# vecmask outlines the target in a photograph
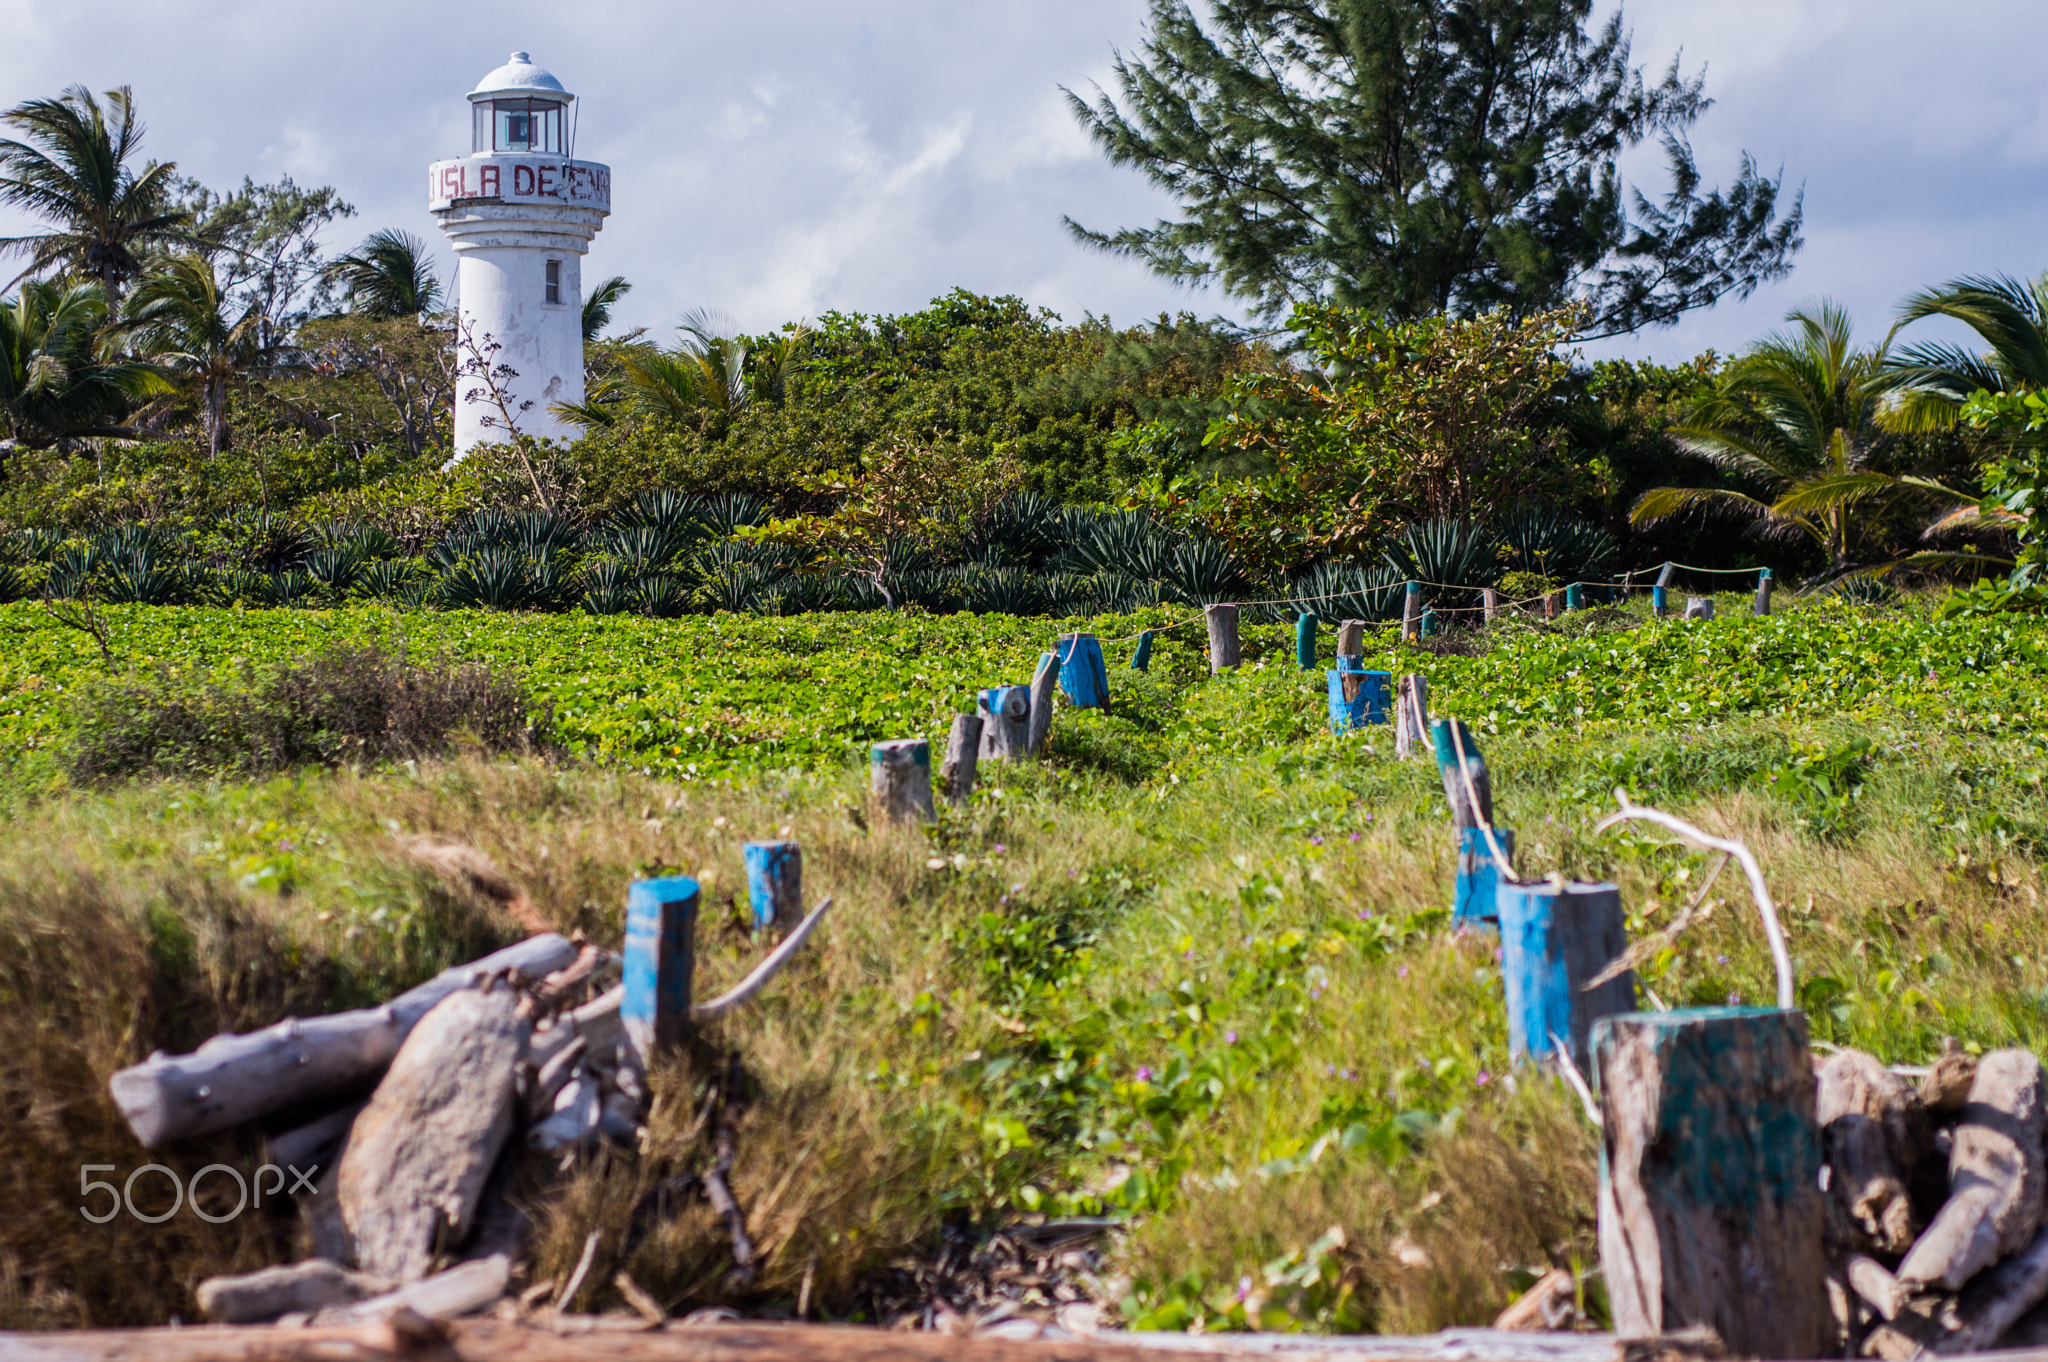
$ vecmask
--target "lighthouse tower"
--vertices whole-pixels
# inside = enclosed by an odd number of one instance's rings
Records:
[[[567,439],[577,432],[550,411],[552,404],[581,402],[585,396],[581,313],[580,262],[611,208],[610,169],[602,164],[573,160],[572,93],[524,52],[515,52],[472,91],[472,154],[430,166],[430,206],[457,257],[458,363],[463,367],[455,395],[454,448],[458,460],[482,443],[506,440],[510,434]]]

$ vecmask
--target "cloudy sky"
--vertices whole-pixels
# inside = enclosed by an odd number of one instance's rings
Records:
[[[1151,220],[1169,209],[1134,174],[1109,168],[1073,125],[1057,88],[1106,80],[1112,51],[1142,37],[1143,0],[754,0],[746,5],[615,0],[451,6],[376,0],[314,5],[195,0],[173,5],[127,0],[0,0],[0,104],[54,93],[67,84],[132,85],[149,127],[148,150],[217,187],[281,176],[334,185],[361,213],[335,233],[337,247],[385,225],[439,240],[422,198],[425,164],[468,151],[465,92],[514,47],[528,50],[583,98],[578,154],[614,167],[615,212],[585,266],[586,279],[622,273],[636,284],[618,319],[662,329],[689,307],[719,308],[752,330],[828,310],[906,311],[953,287],[1019,295],[1073,319],[1090,312],[1133,322],[1166,309],[1234,313],[1229,299],[1170,288],[1135,265],[1084,251],[1062,233],[1062,213],[1104,228]],[[2048,46],[2048,7],[2016,0],[1951,0],[1936,12],[1921,0],[1636,0],[1627,7],[1638,59],[1658,71],[1680,48],[1718,101],[1693,134],[1709,184],[1729,180],[1743,149],[1806,190],[1806,246],[1790,280],[1667,329],[1601,345],[1601,352],[1675,360],[1707,346],[1733,348],[1776,323],[1788,307],[1825,294],[1843,301],[1874,336],[1908,291],[1967,271],[2048,269],[2048,103],[2038,57]]]

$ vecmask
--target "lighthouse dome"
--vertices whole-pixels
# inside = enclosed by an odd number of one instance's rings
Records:
[[[565,102],[574,98],[551,72],[533,62],[526,51],[512,52],[506,63],[488,73],[467,97],[473,102],[520,96],[551,98]]]

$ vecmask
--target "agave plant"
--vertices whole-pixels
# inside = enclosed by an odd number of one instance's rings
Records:
[[[1425,594],[1436,600],[1449,588],[1452,596],[1461,597],[1498,583],[1505,571],[1501,561],[1501,542],[1492,532],[1468,520],[1441,518],[1409,526],[1381,548],[1382,561],[1405,579],[1425,582]]]
[[[995,504],[970,530],[966,538],[966,554],[970,560],[992,567],[1025,567],[1037,565],[1053,555],[1064,540],[1061,506],[1050,498],[1033,492],[1016,493]]]
[[[426,587],[431,584],[431,575],[416,562],[408,559],[388,559],[364,564],[358,584],[363,592],[371,597],[410,605],[424,596]]]
[[[363,579],[365,570],[369,564],[367,559],[353,548],[337,547],[318,550],[307,558],[304,570],[336,597],[347,596]]]
[[[692,537],[682,529],[652,524],[615,524],[600,529],[592,538],[592,545],[598,552],[608,555],[637,572],[664,568],[691,545]]]
[[[1618,566],[1620,548],[1612,536],[1602,527],[1550,508],[1527,507],[1498,524],[1497,537],[1503,545],[1506,566],[1515,571],[1530,573],[1560,582],[1598,582],[1612,577]]]
[[[1064,539],[1059,565],[1083,573],[1109,571],[1142,581],[1163,582],[1173,579],[1175,548],[1184,537],[1165,529],[1143,512],[1110,512],[1070,511],[1064,516],[1061,528]]]
[[[292,608],[306,608],[322,603],[321,585],[310,574],[303,571],[288,571],[275,574],[270,578],[273,603],[279,607]]]
[[[403,551],[395,537],[381,527],[345,521],[326,522],[314,529],[314,538],[327,549],[351,552],[365,562],[378,561],[398,557]]]
[[[283,572],[299,566],[315,542],[300,525],[281,515],[266,511],[248,513],[227,522],[222,531],[231,544],[234,558],[246,569],[267,574]]]
[[[1011,566],[973,566],[962,571],[959,578],[959,597],[961,608],[974,614],[1039,615],[1049,613],[1050,597],[1043,577],[1020,568]]]
[[[271,607],[277,604],[276,591],[272,577],[268,574],[239,568],[229,568],[213,572],[208,578],[203,595],[204,599],[221,606],[240,604],[259,607]]]
[[[1322,563],[1296,579],[1288,593],[1287,610],[1292,615],[1311,613],[1332,624],[1348,619],[1386,621],[1400,618],[1404,607],[1406,574],[1383,562],[1378,564]]]
[[[714,560],[706,565],[693,596],[694,601],[709,610],[739,613],[749,610],[759,593],[780,583],[787,574],[773,568],[766,568],[754,563],[732,560]]]
[[[0,604],[9,603],[23,599],[28,593],[27,582],[21,570],[12,564],[0,564]]]
[[[1229,601],[1251,594],[1252,580],[1248,571],[1224,545],[1206,537],[1174,545],[1165,573],[1160,580],[1172,598],[1184,604],[1199,605]]]
[[[487,546],[465,556],[440,578],[439,595],[443,603],[454,607],[505,610],[530,609],[545,602],[534,575],[534,562],[514,547]]]
[[[586,566],[582,575],[583,594],[582,605],[587,612],[600,615],[628,613],[638,604],[640,573],[613,560],[600,560]]]
[[[772,519],[766,505],[756,497],[743,493],[729,493],[703,501],[697,517],[710,533],[721,538],[728,538],[741,528],[765,525]]]
[[[637,592],[637,604],[641,613],[656,618],[674,618],[690,612],[693,590],[681,579],[671,574],[660,574],[641,579]]]
[[[21,530],[14,538],[16,548],[26,562],[50,564],[68,541],[69,536],[62,530],[44,527]]]
[[[613,514],[611,520],[614,525],[657,528],[685,534],[699,532],[705,520],[705,505],[699,498],[671,489],[661,489],[638,494],[629,504]]]

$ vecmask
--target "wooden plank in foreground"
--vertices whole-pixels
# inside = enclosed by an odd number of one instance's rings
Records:
[[[561,1332],[487,1319],[444,1324],[439,1341],[399,1336],[387,1324],[347,1327],[209,1327],[0,1334],[0,1358],[17,1362],[900,1362],[1159,1362],[1162,1352],[1222,1360],[1284,1357],[1296,1362],[1325,1358],[1353,1362],[1647,1362],[1701,1356],[1696,1346],[1669,1340],[1617,1341],[1610,1335],[1529,1333],[1474,1329],[1411,1337],[1332,1337],[1294,1334],[1101,1334],[1092,1338],[1020,1339],[798,1324],[739,1323],[652,1329],[578,1316],[561,1321]],[[2045,1352],[2007,1355],[2028,1362],[2048,1362]]]

